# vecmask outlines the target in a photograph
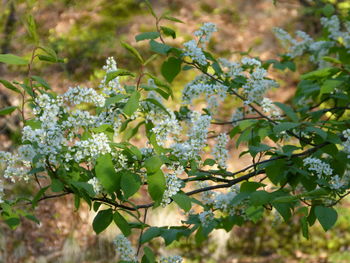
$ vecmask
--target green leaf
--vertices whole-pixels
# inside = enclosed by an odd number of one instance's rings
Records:
[[[181,23],[185,23],[179,19],[176,18],[171,16],[165,15],[160,18],[165,19],[171,21]]]
[[[304,74],[301,77],[302,80],[309,79],[317,79],[333,75],[334,74],[337,72],[339,72],[340,69],[329,67],[328,68],[324,68],[314,71]]]
[[[34,197],[31,203],[32,203],[32,206],[33,208],[36,207],[41,197],[44,196],[44,195],[46,191],[49,187],[50,186],[46,186],[46,187],[40,189],[36,195]]]
[[[145,160],[145,167],[148,173],[153,173],[158,172],[163,163],[160,157],[155,155]]]
[[[279,213],[283,218],[286,221],[288,221],[291,217],[292,214],[291,213],[290,205],[288,202],[287,204],[283,203],[272,203],[273,206]]]
[[[338,87],[342,84],[343,84],[343,81],[338,80],[334,80],[330,79],[332,80],[326,80],[322,85],[320,89],[320,96],[324,94],[330,93],[332,92]]]
[[[240,187],[240,192],[252,193],[253,192],[260,187],[263,186],[261,183],[255,182],[243,182]]]
[[[141,181],[138,175],[131,172],[127,170],[123,170],[121,173],[121,180],[120,185],[126,199],[127,199],[135,194],[139,189],[141,185]]]
[[[17,217],[10,217],[6,219],[5,218],[5,222],[11,229],[15,229],[20,223],[20,218],[16,216]]]
[[[326,4],[322,9],[323,14],[328,17],[330,17],[335,11],[335,7],[334,9],[333,5],[329,4]]]
[[[60,192],[64,190],[64,185],[60,180],[56,179],[52,179],[51,186],[52,191],[55,192]]]
[[[253,192],[250,197],[251,204],[255,206],[260,206],[266,204],[271,200],[271,196],[268,192],[264,191],[255,191],[257,192]]]
[[[113,215],[113,219],[115,223],[122,232],[126,237],[130,235],[131,233],[131,228],[125,218],[117,211],[115,211]]]
[[[127,43],[125,42],[121,42],[121,45],[126,49],[133,55],[142,63],[144,62],[143,58],[142,57],[138,51],[133,47]]]
[[[286,122],[282,122],[278,124],[273,127],[273,131],[278,134],[282,132],[283,131],[289,130],[299,126],[300,124],[298,123]]]
[[[51,89],[49,84],[42,78],[38,76],[32,76],[32,79],[36,81],[37,82],[43,86],[41,87],[45,87],[43,88],[47,90]]]
[[[145,3],[148,8],[150,11],[153,17],[154,16],[157,20],[157,16],[154,11],[152,7],[152,6],[148,0],[145,0]]]
[[[153,50],[153,52],[166,55],[171,48],[171,47],[165,44],[160,43],[153,40],[151,40],[150,43],[150,48],[152,52]]]
[[[166,180],[162,171],[160,170],[157,171],[157,172],[150,174],[149,173],[147,177],[148,187],[148,191],[153,200],[156,202],[156,205],[160,203],[163,197],[164,192],[166,187]]]
[[[276,102],[273,103],[283,110],[286,115],[294,122],[298,122],[298,120],[299,120],[297,115],[292,108],[288,105],[282,103]]]
[[[308,226],[307,218],[305,216],[300,218],[300,223],[302,231],[303,236],[307,239],[309,239]]]
[[[40,41],[39,40],[37,32],[36,24],[33,16],[32,15],[28,15],[27,18],[27,22],[26,24],[28,32],[30,36],[36,44]]]
[[[18,93],[21,93],[19,89],[12,84],[6,80],[0,79],[0,83],[3,84],[4,88],[5,86],[6,88]]]
[[[112,161],[112,157],[110,154],[106,154],[99,157],[96,164],[95,169],[96,176],[99,180],[104,188],[105,189],[110,193],[117,192],[120,188],[120,177],[115,170],[114,165]]]
[[[143,65],[145,66],[154,60],[158,57],[158,54],[154,54],[146,60]]]
[[[181,66],[182,62],[180,59],[173,57],[171,57],[163,63],[161,68],[161,72],[164,78],[170,83],[174,80],[175,77],[179,74],[181,70]]]
[[[136,91],[132,93],[129,99],[125,105],[123,109],[123,110],[126,115],[130,116],[138,109],[139,105],[140,93]]]
[[[192,205],[191,202],[191,198],[186,195],[187,194],[178,193],[177,194],[171,197],[185,212],[187,212],[191,209]]]
[[[166,36],[171,36],[174,40],[176,37],[176,32],[172,29],[168,27],[160,26],[162,27],[160,27],[162,31]]]
[[[0,54],[0,62],[7,64],[18,65],[27,65],[29,63],[28,60],[25,59],[21,57],[11,54]]]
[[[140,241],[141,244],[143,244],[151,240],[156,237],[160,236],[161,232],[160,228],[156,227],[151,227],[148,229],[142,235]]]
[[[159,37],[160,36],[159,32],[144,32],[146,33],[142,33],[135,36],[135,39],[137,42],[148,39],[155,39]]]
[[[109,72],[106,74],[106,78],[105,83],[106,85],[112,80],[120,76],[134,76],[132,77],[136,76],[131,72],[123,69],[117,69],[119,70]]]
[[[107,98],[105,102],[105,106],[107,107],[120,101],[126,98],[128,96],[123,94],[122,94],[118,94],[115,96]]]
[[[148,263],[155,263],[155,256],[153,252],[149,247],[146,246],[142,249],[144,249],[144,254],[147,259]]]
[[[337,220],[338,216],[336,211],[334,208],[322,206],[316,206],[315,209],[315,214],[317,218],[324,230],[325,231],[326,231],[333,227]]]
[[[7,107],[0,109],[0,116],[6,115],[10,114],[18,108],[15,106],[10,106],[8,107]]]
[[[109,226],[113,219],[113,211],[112,209],[108,209],[106,210],[102,210],[98,212],[94,219],[92,224],[93,228],[93,229],[96,233],[97,234],[101,233],[103,231]]]
[[[152,98],[149,98],[145,99],[145,101],[149,102],[160,108],[162,110],[170,117],[171,117],[170,113],[168,111],[164,106],[164,105],[157,100]]]

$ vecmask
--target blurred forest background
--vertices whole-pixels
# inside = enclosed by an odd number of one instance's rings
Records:
[[[33,15],[37,23],[41,41],[56,50],[60,57],[64,58],[64,63],[56,64],[36,63],[33,70],[35,75],[41,76],[58,92],[62,92],[70,86],[78,85],[96,87],[103,76],[102,66],[108,56],[114,56],[120,67],[127,69],[135,69],[134,59],[121,48],[120,41],[126,41],[134,45],[144,53],[148,52],[147,42],[135,43],[134,36],[140,32],[154,31],[154,20],[140,0],[0,0],[0,53],[10,53],[30,57],[33,46],[29,40],[24,23],[28,14]],[[190,39],[193,32],[204,22],[215,22],[219,29],[210,43],[210,47],[215,54],[229,58],[240,52],[249,52],[253,56],[259,56],[263,59],[278,58],[278,54],[283,52],[272,32],[272,27],[281,27],[292,33],[298,29],[303,30],[314,36],[320,34],[319,18],[322,14],[322,7],[328,3],[333,4],[338,15],[346,15],[350,9],[350,1],[330,0],[319,1],[297,0],[196,0],[192,1],[180,0],[153,0],[151,2],[157,12],[170,11],[172,15],[182,20],[184,24],[166,24],[180,33],[174,43],[179,45],[184,41]],[[273,214],[257,224],[237,227],[231,232],[215,231],[204,245],[197,246],[193,239],[184,239],[172,245],[165,250],[159,249],[161,240],[152,243],[153,248],[160,254],[176,253],[184,257],[186,263],[243,262],[350,262],[350,202],[345,200],[338,209],[341,216],[334,228],[326,233],[317,225],[311,229],[310,239],[306,240],[301,236],[297,219],[293,222],[286,224],[277,220]],[[95,214],[86,207],[75,212],[74,202],[71,198],[65,197],[58,200],[47,200],[39,205],[35,214],[41,221],[40,225],[24,220],[22,225],[13,231],[0,222],[0,262],[41,262],[117,262],[112,242],[118,230],[111,228],[98,236],[92,231],[91,222]],[[9,117],[0,117],[0,150],[13,150],[20,138],[19,117],[13,114]],[[280,87],[277,93],[271,93],[270,97],[278,101],[288,102],[297,84],[298,73],[290,71],[275,71],[271,74],[280,80]],[[0,79],[19,80],[27,74],[26,69],[13,66],[8,67],[0,63]],[[157,209],[148,219],[154,225],[164,225],[176,221],[168,210]],[[17,104],[20,99],[0,86],[0,108]],[[180,75],[174,82],[175,97],[179,98],[183,86],[194,77],[193,73]],[[35,190],[34,185],[17,185],[11,192],[25,194]],[[237,163],[239,151],[232,146],[230,167],[238,167]],[[159,71],[161,60],[156,60],[150,66],[150,70],[159,75]],[[312,67],[305,61],[301,60],[298,66],[301,70]]]

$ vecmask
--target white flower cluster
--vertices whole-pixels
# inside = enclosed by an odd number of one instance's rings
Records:
[[[272,118],[273,117],[278,119],[281,118],[281,114],[279,108],[274,104],[273,103],[269,98],[263,98],[263,100],[261,102],[261,106],[264,112],[270,114]]]
[[[78,105],[84,103],[92,103],[98,107],[103,107],[105,103],[105,97],[97,93],[94,89],[90,88],[83,88],[79,86],[72,88],[71,86],[68,90],[63,96],[64,99],[68,101],[74,105]]]
[[[275,81],[270,79],[266,79],[267,71],[259,66],[258,66],[260,62],[254,59],[250,60],[252,61],[254,60],[257,62],[249,62],[249,65],[257,66],[252,73],[250,73],[247,79],[247,82],[242,86],[244,95],[245,95],[246,99],[244,103],[249,104],[253,102],[258,102],[262,100],[263,96],[269,88],[275,87],[279,86],[278,85]]]
[[[84,140],[80,141],[76,141],[75,146],[74,148],[71,148],[71,151],[74,152],[74,160],[79,163],[83,160],[88,159],[90,161],[95,159],[100,155],[106,154],[111,152],[111,149],[109,144],[110,142],[107,136],[103,133],[93,133],[91,138]]]
[[[303,159],[303,162],[305,166],[309,166],[308,169],[308,170],[313,172],[318,176],[316,177],[320,178],[324,175],[325,176],[330,176],[333,174],[333,170],[330,166],[330,165],[317,158],[310,157]]]
[[[237,209],[236,205],[233,205],[232,202],[233,198],[239,193],[239,189],[237,185],[233,185],[227,193],[222,193],[216,194],[215,198],[213,201],[213,207],[231,215],[233,215],[235,214]]]
[[[156,136],[157,142],[160,146],[166,146],[166,142],[170,142],[170,135],[172,135],[176,136],[180,135],[181,131],[182,130],[178,121],[173,111],[168,111],[170,115],[170,118],[167,114],[166,116],[162,115],[157,115],[161,118],[154,118],[152,121],[153,125],[154,123],[154,128],[152,128],[152,132],[154,132]]]
[[[226,77],[234,79],[235,78],[238,76],[244,76],[243,71],[244,71],[240,63],[236,62],[232,62],[224,58],[219,58],[219,61],[225,71],[224,72]]]
[[[234,123],[234,126],[237,122],[238,121],[243,119],[244,117],[244,108],[242,107],[238,108],[237,107],[234,113],[233,113],[231,118],[232,122],[233,125]]]
[[[292,58],[294,58],[303,54],[313,42],[313,40],[309,35],[302,31],[296,31],[296,35],[302,40],[298,41],[297,40],[292,38],[287,32],[280,28],[274,28],[273,30],[275,34],[275,35],[282,43],[284,47],[289,49],[289,51],[288,55]]]
[[[10,181],[14,183],[20,180],[25,180],[26,182],[29,178],[28,173],[30,170],[30,163],[21,158],[19,155],[7,152],[0,151],[0,164],[4,163],[6,168],[5,168],[3,176],[5,179],[9,179]],[[1,179],[0,178],[1,184],[3,183]]]
[[[0,204],[4,202],[3,198],[4,196],[4,189],[3,180],[0,179]]]
[[[22,141],[29,141],[31,145],[35,145],[35,150],[36,154],[39,154],[43,156],[48,157],[49,161],[56,164],[59,160],[59,155],[62,149],[63,145],[65,145],[67,141],[64,136],[64,132],[59,125],[52,125],[48,124],[42,124],[42,128],[37,129],[33,129],[29,126],[25,126],[22,131]]]
[[[178,178],[184,171],[183,167],[179,165],[177,163],[173,166],[169,166],[168,168],[169,170],[173,170],[173,172],[165,174],[166,182],[166,189],[163,195],[162,204],[163,208],[171,202],[171,197],[177,194],[181,188],[182,186],[182,181]],[[174,166],[178,165],[177,167]]]
[[[228,87],[219,83],[214,83],[205,75],[198,76],[192,81],[186,85],[183,91],[182,99],[183,103],[191,105],[194,98],[198,98],[201,94],[205,95],[208,106],[209,111],[214,111],[218,106],[220,101],[222,101],[226,98]]]
[[[195,40],[191,40],[185,43],[184,44],[185,51],[184,55],[187,56],[188,56],[195,62],[196,62],[201,65],[204,66],[207,64],[207,61],[205,56],[201,48],[197,46],[197,44]]]
[[[292,58],[299,56],[308,51],[310,54],[309,60],[314,63],[318,64],[320,68],[328,66],[328,62],[324,61],[323,57],[328,54],[330,48],[336,45],[337,41],[342,44],[347,48],[350,48],[350,24],[347,20],[344,24],[346,31],[341,31],[341,24],[339,19],[335,14],[333,16],[329,18],[325,17],[321,18],[321,23],[327,30],[329,34],[330,41],[315,41],[306,33],[301,31],[297,31],[296,35],[301,41],[294,39],[284,30],[279,28],[275,28],[274,32],[277,38],[281,40],[283,46],[288,49],[288,55]]]
[[[198,216],[200,221],[203,226],[204,227],[208,227],[210,224],[214,219],[214,213],[210,210],[205,211],[201,212]]]
[[[206,145],[206,142],[208,133],[208,129],[210,125],[211,120],[211,116],[207,115],[201,115],[199,112],[193,111],[190,116],[190,124],[189,122],[190,128],[187,134],[188,140],[182,142],[178,142],[172,145],[173,153],[179,158],[184,160],[199,159],[199,155],[202,153],[203,149]]]
[[[176,256],[172,256],[166,257],[162,256],[160,259],[160,263],[182,263],[183,260],[181,256],[175,255]]]
[[[330,188],[335,190],[339,190],[343,188],[349,184],[350,180],[350,174],[348,173],[346,173],[342,178],[338,175],[333,176],[330,181],[329,184],[330,184]]]
[[[135,262],[137,261],[136,257],[136,253],[134,248],[132,247],[131,243],[123,234],[119,235],[115,238],[114,243],[115,246],[118,254],[121,260],[126,261]]]
[[[214,32],[217,32],[217,29],[215,24],[210,22],[206,22],[208,23],[204,23],[202,27],[197,31],[193,34],[198,37],[199,37],[199,41],[202,45],[204,49],[206,45],[206,43],[208,43],[211,37]]]
[[[90,179],[87,183],[91,185],[92,185],[94,191],[97,195],[102,193],[103,192],[103,188],[101,184],[97,178],[95,177],[94,177]]]
[[[63,104],[63,98],[59,96],[55,99],[46,94],[42,94],[35,98],[35,102],[37,106],[34,110],[34,114],[38,116],[37,119],[42,122],[42,124],[46,126],[47,127],[51,127],[57,125],[57,122],[64,112],[62,108]]]
[[[346,157],[350,158],[350,129],[346,129],[348,130],[344,130],[342,133],[344,137],[346,140],[343,145],[345,153],[346,153],[349,155]]]
[[[226,163],[229,156],[228,151],[226,148],[227,144],[228,144],[229,138],[225,133],[220,133],[217,138],[216,141],[212,154],[218,165],[220,169],[226,169],[227,167]]]
[[[107,76],[105,76],[103,80],[101,82],[99,87],[104,89],[103,90],[102,92],[107,96],[112,96],[123,92],[122,86],[120,85],[119,81],[119,77],[117,77],[111,80],[107,83],[106,84],[106,80]],[[115,61],[114,57],[108,57],[106,60],[106,64],[107,65],[103,66],[103,69],[106,73],[107,74],[118,70],[116,61]]]

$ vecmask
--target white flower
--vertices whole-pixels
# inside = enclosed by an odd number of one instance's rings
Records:
[[[63,96],[64,99],[68,101],[74,105],[76,105],[84,103],[92,103],[98,107],[103,107],[105,103],[105,97],[97,93],[94,89],[90,88],[82,88],[79,86],[72,88],[71,86],[68,90]]]
[[[333,174],[333,170],[330,166],[330,165],[324,162],[317,158],[308,157],[303,160],[304,165],[307,166],[308,166],[308,170],[313,172],[318,176],[316,177],[321,178],[323,175],[328,176],[332,175]]]
[[[172,256],[166,257],[162,256],[160,259],[160,263],[182,263],[183,260],[182,257],[175,255],[176,256]]]
[[[209,23],[204,23],[202,27],[197,31],[193,34],[198,37],[199,37],[199,41],[205,49],[206,43],[208,43],[213,33],[217,31],[216,25],[214,23],[208,22]]]
[[[179,174],[180,176],[184,171],[183,167],[180,166],[176,167],[171,166],[167,168],[174,171],[171,173],[167,173],[165,174],[166,182],[166,189],[163,195],[162,204],[163,208],[171,202],[171,197],[177,194],[180,190],[182,186],[182,181],[178,178]]]
[[[207,64],[207,61],[205,56],[201,48],[199,47],[197,47],[195,40],[192,40],[185,43],[184,42],[185,51],[184,55],[187,56],[188,56],[194,61],[203,66]]]
[[[202,225],[204,226],[202,227],[208,227],[210,224],[214,219],[214,213],[210,210],[206,211],[201,212],[199,215],[198,215]]]
[[[273,103],[269,98],[263,98],[262,103],[261,101],[261,106],[264,112],[265,112],[271,115],[272,117],[279,118],[281,117],[280,111],[278,107],[274,104]]]
[[[131,246],[131,243],[123,234],[119,235],[115,238],[114,243],[115,246],[118,254],[121,260],[125,261],[129,261],[133,262],[137,261],[135,249]]]
[[[106,82],[106,77],[107,79],[106,75],[103,80],[101,82],[99,87],[104,89],[103,90],[102,92],[107,96],[112,96],[123,92],[123,90],[119,82],[119,77],[117,77],[111,80],[107,83]],[[105,74],[118,70],[116,61],[115,60],[113,57],[108,57],[106,60],[106,64],[107,65],[103,66],[103,70],[107,73]]]
[[[96,194],[98,194],[102,193],[103,189],[102,185],[101,184],[97,178],[95,177],[94,177],[90,179],[87,183],[91,185],[92,185],[93,189]]]
[[[106,154],[111,152],[111,149],[109,144],[110,142],[107,136],[103,133],[92,133],[92,138],[86,139],[88,140],[78,141],[76,142],[74,147],[71,148],[71,151],[75,152],[75,153],[74,157],[75,161],[79,163],[81,160],[86,158],[89,160],[94,160],[100,155]]]
[[[227,144],[229,140],[228,136],[224,133],[220,133],[217,138],[216,141],[212,154],[213,155],[215,160],[217,161],[219,168],[226,169],[227,167],[226,163],[228,158],[228,151],[226,148]]]

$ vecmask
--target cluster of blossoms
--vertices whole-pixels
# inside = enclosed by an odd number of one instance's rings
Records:
[[[193,100],[201,96],[201,95],[205,95],[206,100],[208,105],[208,109],[213,112],[218,107],[219,103],[225,99],[227,94],[228,87],[219,83],[210,81],[209,77],[205,75],[199,75],[192,81],[186,85],[183,91],[182,98],[183,103],[190,105],[192,104]]]
[[[106,72],[106,76],[104,78],[101,82],[99,87],[104,90],[101,91],[107,96],[111,96],[120,93],[124,92],[123,91],[122,87],[119,82],[119,77],[117,77],[111,80],[107,83],[106,84],[107,78],[107,74],[118,70],[116,60],[112,57],[108,57],[106,61],[106,65],[102,67],[105,72]]]
[[[4,163],[6,167],[4,171],[3,176],[5,179],[9,179],[10,181],[14,183],[21,180],[28,180],[29,178],[28,172],[30,171],[31,167],[30,162],[25,160],[27,158],[17,154],[12,154],[12,153],[0,151],[0,164]],[[2,180],[0,180],[0,184],[3,185]],[[26,147],[20,147],[24,149]]]
[[[103,187],[99,181],[96,177],[94,177],[90,179],[87,183],[91,185],[92,185],[94,191],[97,195],[102,193],[103,191]]]
[[[162,110],[156,105],[148,101],[144,101],[141,105],[148,112],[145,116],[146,122],[150,121],[154,126],[151,131],[156,135],[157,143],[161,146],[168,146],[172,139],[176,139],[180,134],[182,129],[179,122],[176,117],[173,111],[167,109],[167,113],[163,110]],[[148,92],[148,99],[152,99],[162,104],[163,101],[162,98],[152,91]],[[148,86],[156,88],[155,84],[153,79],[149,79]]]
[[[228,150],[226,148],[229,138],[225,133],[222,133],[218,135],[212,154],[213,155],[215,160],[217,161],[219,168],[224,169],[228,168],[227,167],[226,163],[229,156],[228,154]]]
[[[205,211],[201,212],[198,216],[200,221],[203,226],[204,227],[208,227],[210,224],[214,219],[214,213],[210,210]]]
[[[346,140],[343,145],[344,149],[344,153],[345,152],[349,155],[346,157],[350,158],[350,129],[345,130],[343,131],[343,135]]]
[[[74,152],[74,160],[79,163],[83,160],[88,159],[88,161],[91,161],[95,159],[100,155],[106,154],[111,152],[110,143],[110,142],[106,134],[102,133],[93,133],[91,138],[90,138],[86,140],[76,141],[75,145],[76,146],[71,148],[71,151]]]
[[[182,263],[183,261],[182,257],[180,256],[174,255],[176,256],[163,257],[163,255],[160,259],[160,263]]]
[[[105,97],[97,93],[98,92],[93,89],[89,88],[83,88],[79,86],[75,87],[70,87],[67,92],[63,95],[63,98],[68,101],[74,105],[78,105],[84,103],[91,103],[98,107],[103,107],[105,103]]]
[[[207,191],[202,193],[202,197],[201,198],[204,204],[212,206],[215,209],[217,209],[230,215],[233,215],[240,211],[240,207],[235,204],[232,203],[232,200],[236,197],[239,192],[239,186],[237,185],[233,185],[226,193],[222,192]],[[200,185],[201,187],[205,187],[210,186],[206,183],[201,183]]]
[[[199,30],[194,33],[199,39],[199,43],[196,42],[195,40],[191,40],[185,43],[184,44],[184,52],[185,50],[184,56],[189,56],[192,60],[200,65],[204,66],[207,64],[207,60],[205,55],[203,52],[202,48],[198,47],[198,44],[202,44],[202,47],[205,48],[207,43],[208,43],[212,35],[212,33],[217,31],[216,26],[215,24],[211,23],[204,23],[204,24]]]
[[[246,98],[244,103],[249,104],[253,102],[257,102],[261,101],[263,97],[267,90],[274,87],[278,87],[278,84],[273,80],[267,78],[267,71],[261,67],[261,62],[255,59],[247,58],[242,58],[242,66],[248,66],[253,67],[252,71],[248,74],[246,83],[242,87],[243,93]]]
[[[347,20],[344,24],[346,31],[341,31],[341,24],[339,19],[335,14],[329,18],[325,17],[321,18],[321,24],[326,28],[329,33],[330,40],[324,40],[316,41],[311,38],[307,33],[300,31],[296,31],[296,36],[301,40],[299,41],[291,37],[289,33],[280,28],[274,28],[274,32],[276,36],[282,43],[285,48],[289,51],[287,54],[289,57],[294,58],[300,56],[306,52],[310,53],[310,61],[318,64],[320,68],[325,67],[328,65],[326,61],[323,60],[323,57],[328,54],[329,50],[333,47],[338,43],[343,44],[346,48],[350,48],[350,24]]]
[[[124,235],[120,234],[115,238],[114,243],[117,253],[122,261],[135,262],[137,261],[136,252],[134,248],[132,247],[131,243]]]
[[[199,42],[202,44],[203,48],[205,48],[207,43],[208,43],[214,32],[217,32],[217,29],[215,24],[210,22],[206,23],[204,23],[202,27],[197,31],[194,34],[195,36],[199,38]]]
[[[281,118],[281,114],[280,111],[276,105],[268,98],[263,98],[263,100],[261,102],[261,106],[264,112],[267,113],[268,113],[273,117],[277,119]]]
[[[314,172],[318,178],[321,178],[323,176],[329,177],[330,176],[333,174],[333,170],[330,166],[330,165],[317,158],[310,157],[303,159],[303,164],[306,166],[308,166],[308,170]]]
[[[167,167],[168,169],[174,171],[169,173],[165,173],[166,183],[166,189],[163,195],[162,203],[162,207],[168,205],[171,201],[171,197],[175,195],[179,192],[182,187],[182,182],[179,178],[184,172],[184,168],[178,164],[174,164],[172,165]]]
[[[211,116],[207,115],[201,115],[199,112],[193,111],[190,116],[189,125],[190,127],[187,133],[188,140],[182,142],[178,142],[174,143],[171,147],[173,150],[174,155],[183,160],[199,159],[200,154],[202,154],[203,149],[206,145],[206,142],[208,134],[208,129],[210,125],[211,120]]]
[[[202,49],[201,48],[197,46],[197,44],[195,40],[191,40],[183,44],[185,49],[185,53],[184,54],[185,56],[189,56],[194,62],[196,62],[201,65],[204,66],[207,64],[207,61]]]

